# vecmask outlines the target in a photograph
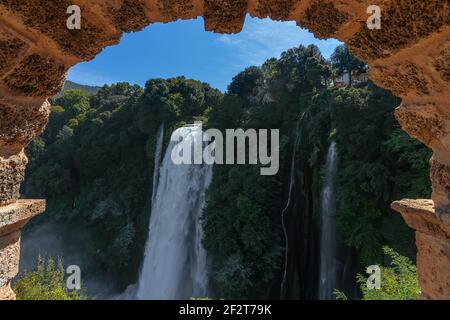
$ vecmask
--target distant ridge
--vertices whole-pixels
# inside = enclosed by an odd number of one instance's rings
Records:
[[[60,93],[58,93],[55,97],[57,98],[61,96],[65,91],[72,90],[79,90],[84,91],[90,95],[93,95],[97,93],[101,88],[102,87],[85,85],[80,84],[67,80],[65,83],[63,88]]]

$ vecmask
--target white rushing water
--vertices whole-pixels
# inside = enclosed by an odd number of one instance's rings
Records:
[[[329,146],[325,169],[325,183],[321,193],[321,230],[320,253],[320,268],[319,299],[324,300],[328,300],[333,299],[333,292],[337,287],[337,270],[338,266],[337,255],[337,247],[336,224],[335,218],[336,212],[336,189],[335,178],[337,169],[338,155],[335,141]]]
[[[152,196],[152,204],[155,203],[156,195],[159,182],[159,176],[161,164],[162,150],[163,146],[164,134],[164,123],[160,128],[158,134],[157,143],[155,151],[154,166],[153,175]]]
[[[208,295],[207,259],[205,250],[202,245],[203,232],[200,219],[205,203],[205,193],[212,180],[212,165],[175,165],[171,158],[172,151],[176,151],[181,146],[175,142],[170,142],[159,171],[158,181],[155,185],[154,200],[151,212],[149,235],[145,250],[145,255],[138,284],[137,299],[165,299],[169,300],[186,299],[193,297],[204,297]],[[202,132],[200,127],[188,126],[179,129],[178,133],[185,139],[189,139],[193,141],[202,141]]]

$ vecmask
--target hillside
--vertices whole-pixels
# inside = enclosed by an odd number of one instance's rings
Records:
[[[98,86],[92,86],[79,84],[71,81],[67,80],[64,85],[63,89],[62,90],[59,94],[54,97],[58,98],[61,97],[65,91],[72,90],[80,90],[85,92],[89,94],[90,95],[94,95],[102,88]]]

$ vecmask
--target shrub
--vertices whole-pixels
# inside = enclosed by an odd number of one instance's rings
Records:
[[[74,291],[70,291],[67,289],[65,276],[62,259],[58,259],[58,263],[56,264],[53,258],[47,258],[39,257],[35,270],[24,274],[12,287],[15,292],[18,300],[86,300],[87,297],[82,290]]]
[[[389,267],[381,266],[381,289],[375,289],[369,290],[367,286],[367,278],[361,275],[358,275],[357,279],[363,294],[363,300],[414,300],[418,298],[420,294],[420,289],[417,274],[416,266],[406,257],[402,256],[389,247],[384,247],[383,251],[390,261]]]

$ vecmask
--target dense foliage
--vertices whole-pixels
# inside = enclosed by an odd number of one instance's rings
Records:
[[[44,224],[55,224],[54,228],[64,246],[63,252],[66,257],[76,255],[87,275],[95,275],[96,279],[114,284],[112,290],[122,290],[136,278],[147,236],[155,138],[159,125],[165,120],[169,128],[175,127],[175,121],[191,120],[195,116],[199,116],[220,98],[220,92],[198,82],[178,78],[169,80],[150,80],[144,89],[124,83],[104,87],[92,97],[81,91],[67,90],[63,96],[54,100],[50,121],[44,134],[33,142],[28,149],[28,154],[31,159],[25,190],[27,197],[47,198],[47,210],[28,227],[30,231]]]
[[[370,84],[366,89],[339,90],[332,103],[331,112],[340,154],[339,191],[339,209],[338,224],[348,243],[359,249],[363,260],[367,265],[377,261],[382,253],[381,249],[383,245],[387,244],[411,256],[415,254],[414,234],[409,230],[398,214],[390,212],[389,205],[392,201],[405,197],[430,197],[431,192],[428,175],[428,160],[432,155],[425,147],[400,130],[392,114],[392,108],[399,104],[399,99]]]
[[[222,130],[229,128],[280,129],[280,170],[276,176],[261,176],[259,166],[241,165],[215,166],[213,182],[207,193],[207,206],[203,214],[204,244],[211,258],[211,276],[219,298],[315,298],[317,284],[320,193],[323,182],[323,166],[330,141],[337,141],[339,154],[338,193],[338,227],[344,241],[358,255],[354,268],[379,262],[385,244],[412,258],[415,249],[413,234],[390,208],[391,201],[404,197],[429,197],[428,160],[430,153],[425,147],[401,131],[393,116],[393,110],[400,103],[396,97],[368,82],[345,88],[334,87],[332,78],[345,72],[355,75],[365,71],[365,66],[342,47],[338,48],[331,61],[326,60],[315,46],[300,46],[284,52],[279,59],[270,59],[261,66],[248,68],[235,77],[224,95],[206,84],[180,77],[166,80],[156,79],[148,81],[144,89],[124,83],[104,87],[91,96],[82,91],[70,90],[54,100],[49,124],[45,132],[31,144],[27,151],[31,160],[24,192],[29,197],[48,198],[48,211],[29,226],[29,234],[41,224],[56,224],[65,254],[77,254],[85,264],[82,269],[97,280],[114,284],[113,290],[120,291],[136,280],[147,235],[156,133],[163,122],[166,129],[166,145],[172,129],[201,119],[205,126]],[[286,268],[289,286],[280,289],[281,278]],[[282,229],[281,214],[284,210],[286,230]],[[289,252],[285,252],[285,235],[290,243]],[[288,203],[289,187],[293,180],[294,188]],[[288,263],[285,267],[285,253]]]
[[[355,87],[341,88],[329,87],[330,70],[340,72],[351,69],[354,74],[365,71],[365,66],[342,47],[337,48],[331,64],[325,60],[314,45],[307,48],[301,46],[284,52],[279,60],[271,59],[261,67],[251,67],[234,78],[222,103],[211,115],[209,122],[220,128],[279,128],[281,136],[280,156],[281,169],[276,177],[260,177],[256,167],[216,166],[205,216],[205,246],[214,257],[213,276],[223,298],[257,298],[278,297],[280,277],[284,265],[282,257],[285,243],[280,229],[281,213],[287,202],[291,154],[295,152],[297,194],[290,202],[297,203],[285,222],[289,225],[297,223],[302,226],[288,230],[291,247],[290,260],[297,260],[297,272],[294,266],[287,266],[291,276],[288,296],[303,297],[314,297],[314,292],[307,286],[308,279],[301,275],[319,267],[311,261],[317,258],[317,244],[320,228],[318,215],[320,190],[322,183],[322,169],[329,144],[333,140],[337,141],[339,154],[338,193],[338,225],[344,241],[359,253],[363,266],[377,261],[382,255],[382,246],[388,244],[413,258],[415,251],[414,237],[399,215],[390,211],[390,202],[403,197],[429,197],[428,160],[431,154],[425,147],[402,132],[392,115],[400,100],[369,82]],[[310,282],[309,287],[317,285]]]
[[[406,257],[399,254],[387,246],[382,249],[384,253],[390,261],[388,266],[381,266],[381,289],[369,289],[367,285],[368,279],[362,275],[358,275],[358,280],[363,296],[363,300],[415,300],[419,298],[420,293],[420,289],[417,276],[416,266]]]
[[[418,279],[416,266],[406,257],[399,254],[389,247],[383,247],[383,251],[387,260],[389,260],[389,266],[383,266],[377,265],[380,278],[379,287],[376,286],[376,279],[371,279],[368,275],[357,274],[357,281],[360,286],[363,300],[417,300],[421,294]],[[345,293],[339,290],[334,290],[334,295],[337,300],[349,300]],[[369,273],[372,273],[371,278],[378,275],[372,272],[376,269],[369,269]]]
[[[215,128],[229,128],[280,129],[280,170],[276,176],[261,176],[259,166],[215,166],[214,179],[208,193],[208,203],[204,214],[205,246],[214,259],[212,275],[221,297],[228,298],[266,298],[279,296],[279,277],[283,267],[283,246],[281,224],[281,212],[285,203],[286,179],[290,172],[290,160],[289,156],[292,152],[299,115],[305,107],[300,101],[299,97],[318,88],[323,88],[329,76],[330,67],[315,46],[301,47],[285,52],[279,60],[271,59],[260,68],[252,66],[236,76],[230,85],[221,105],[211,114],[210,121]]]
[[[39,257],[37,263],[35,270],[27,273],[20,277],[20,279],[14,283],[13,287],[17,300],[85,300],[89,298],[84,294],[83,289],[77,290],[67,290],[66,279],[62,261],[60,258],[56,264],[53,258],[47,258]]]

